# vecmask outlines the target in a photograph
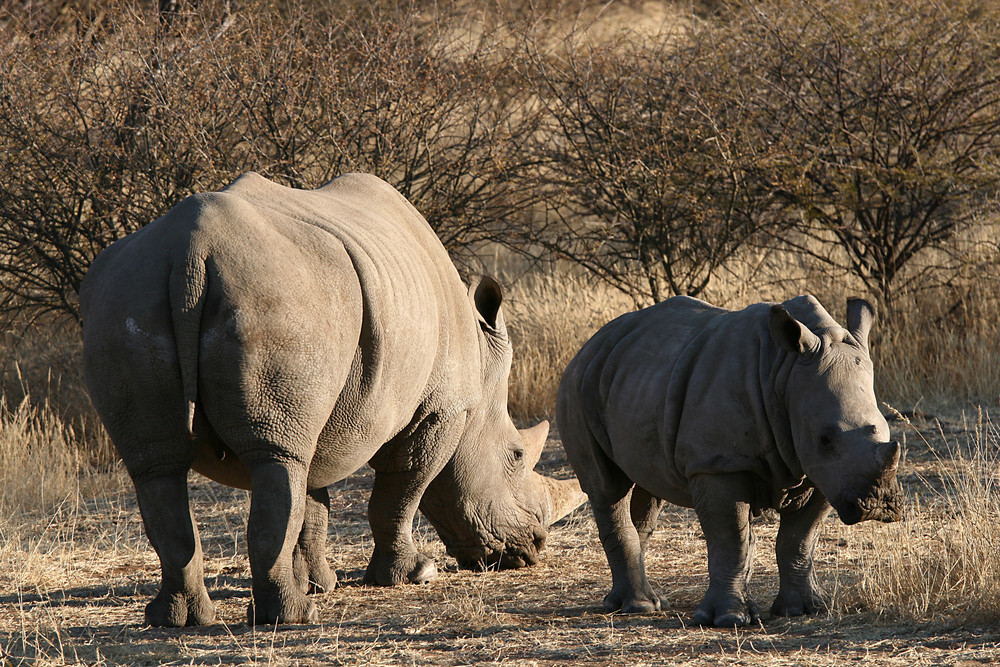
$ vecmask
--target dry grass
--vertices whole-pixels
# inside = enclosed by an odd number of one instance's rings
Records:
[[[75,503],[81,498],[89,498],[107,490],[109,478],[113,476],[106,461],[111,460],[110,445],[104,438],[85,446],[87,438],[65,422],[52,410],[35,408],[27,398],[13,410],[0,398],[0,511],[0,516],[16,518],[37,513],[50,514],[68,502]]]
[[[508,400],[514,417],[524,419],[554,415],[555,397],[562,371],[585,341],[602,326],[615,317],[632,309],[632,302],[626,296],[609,288],[595,288],[591,278],[548,270],[529,274],[514,283],[509,291],[505,317],[515,350]]]
[[[192,476],[193,503],[205,546],[207,584],[219,607],[219,624],[204,628],[171,630],[141,627],[142,608],[158,587],[158,566],[144,537],[129,482],[116,467],[104,472],[92,486],[67,484],[64,496],[41,511],[29,494],[26,507],[5,510],[0,528],[0,664],[342,664],[528,664],[841,665],[854,659],[877,665],[985,664],[1000,656],[996,537],[996,462],[987,454],[998,447],[997,431],[985,417],[980,420],[915,421],[905,426],[909,446],[902,478],[910,499],[910,516],[904,524],[846,527],[831,518],[816,551],[821,582],[835,597],[830,614],[793,620],[765,617],[761,626],[740,631],[694,628],[686,622],[707,585],[704,545],[692,511],[668,506],[651,544],[647,566],[654,585],[668,603],[661,613],[628,617],[604,613],[599,605],[610,577],[588,510],[576,511],[552,533],[546,559],[533,569],[508,572],[459,572],[424,521],[416,529],[422,548],[440,563],[440,580],[422,587],[369,588],[359,585],[372,546],[364,511],[372,475],[366,470],[334,486],[329,557],[342,583],[335,592],[316,597],[322,621],[313,626],[252,629],[242,623],[249,594],[249,570],[243,544],[248,495]],[[777,523],[767,516],[755,524],[759,539],[752,590],[764,608],[778,588],[772,548]],[[63,479],[87,479],[89,468],[78,459],[57,456],[46,468],[62,467]],[[554,439],[543,454],[543,469],[564,472],[566,463]],[[3,447],[10,448],[8,433],[24,433],[17,410],[4,416]],[[13,456],[9,478],[26,480],[37,474],[39,462],[21,466]],[[43,424],[49,423],[39,411],[23,408]]]
[[[690,509],[667,508],[646,562],[652,581],[668,604],[662,613],[629,617],[604,613],[599,606],[611,578],[588,510],[576,511],[552,533],[546,560],[526,571],[476,574],[458,571],[425,521],[416,531],[421,548],[437,559],[443,576],[430,586],[387,589],[362,587],[360,582],[372,544],[364,512],[372,474],[367,469],[334,486],[329,557],[342,582],[336,591],[316,598],[323,622],[315,626],[251,629],[242,622],[250,588],[244,540],[248,495],[192,476],[193,502],[202,531],[209,589],[219,607],[220,624],[200,629],[168,630],[141,627],[142,609],[159,585],[158,563],[144,536],[129,480],[108,452],[106,439],[84,419],[63,417],[56,404],[25,402],[0,412],[0,604],[0,664],[243,664],[676,664],[839,665],[851,659],[887,665],[979,664],[1000,658],[1000,498],[997,454],[1000,434],[984,412],[961,417],[953,400],[934,405],[945,411],[939,421],[918,414],[893,426],[907,449],[901,477],[909,498],[908,519],[900,524],[847,527],[830,518],[817,549],[818,574],[834,601],[829,615],[802,619],[764,618],[762,626],[736,632],[687,626],[708,580],[701,532]],[[517,345],[510,398],[520,418],[549,416],[559,372],[581,343],[608,319],[633,307],[628,299],[580,277],[538,270],[508,277],[507,321]],[[777,522],[766,516],[754,526],[760,538],[752,587],[764,609],[778,589],[772,548]],[[61,395],[74,396],[72,364],[67,362],[57,383],[27,357],[43,350],[25,341],[8,353],[23,371],[14,386],[60,386]],[[724,301],[731,308],[759,298],[781,298],[797,292],[795,283],[759,280],[756,294],[734,277],[743,290]],[[555,431],[541,464],[549,472],[569,473]],[[923,335],[942,345],[961,332],[924,327]],[[931,371],[932,359],[912,359],[902,372]],[[892,386],[892,367],[881,361],[881,387]],[[77,352],[63,348],[40,358],[74,359]],[[897,354],[889,337],[881,342],[883,357]],[[763,261],[753,268],[758,278],[775,267]],[[975,371],[956,367],[954,376]]]
[[[938,448],[931,446],[924,435],[907,421],[907,426],[919,439],[919,449],[924,450],[923,471],[914,473],[917,479],[907,519],[893,530],[875,531],[868,527],[874,550],[865,556],[855,592],[859,604],[883,614],[918,619],[947,618],[959,623],[994,622],[1000,618],[1000,492],[1000,432],[981,410],[970,423],[963,417],[958,434],[946,434],[938,423],[937,441],[944,445]]]

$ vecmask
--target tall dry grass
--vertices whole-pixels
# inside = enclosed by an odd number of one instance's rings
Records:
[[[33,405],[30,396],[12,408],[0,397],[0,519],[4,521],[16,521],[25,514],[50,513],[57,507],[81,498],[89,498],[118,484],[110,442],[101,435],[91,436],[65,421],[50,407]]]
[[[861,555],[857,581],[845,592],[845,600],[883,615],[916,620],[963,622],[995,621],[1000,618],[1000,454],[1000,429],[981,412],[974,419],[965,442],[949,441],[945,451],[937,453],[929,470],[920,475],[918,487],[912,491],[907,516],[901,524],[890,526],[865,526],[863,539],[870,545]]]
[[[899,297],[892,312],[880,312],[870,340],[875,368],[876,392],[880,399],[906,412],[916,408],[926,411],[972,405],[995,406],[1000,396],[1000,273],[1000,251],[994,246],[973,263],[971,252],[939,282],[926,284]],[[506,319],[515,347],[509,400],[514,417],[527,418],[554,414],[554,395],[563,369],[582,344],[608,321],[637,307],[629,297],[600,281],[561,265],[526,271],[510,258],[496,269],[507,286]],[[845,274],[833,274],[828,267],[790,253],[751,248],[712,282],[701,298],[724,308],[739,309],[759,301],[781,301],[806,292],[817,297],[836,320],[845,323],[847,297],[868,296],[858,282]],[[943,262],[949,258],[928,257],[927,263]]]
[[[539,418],[553,415],[557,388],[563,370],[583,343],[604,324],[633,307],[632,300],[620,292],[594,284],[592,279],[579,274],[543,270],[528,274],[512,285],[507,295],[506,320],[514,348],[508,403],[515,419]]]
[[[107,438],[97,433],[90,434],[64,420],[51,406],[34,405],[29,397],[16,406],[10,406],[0,397],[0,596],[21,601],[52,589],[61,589],[81,571],[88,571],[99,580],[107,577],[107,573],[95,573],[91,560],[107,565],[124,540],[133,545],[128,551],[133,556],[141,542],[135,517],[107,523],[107,517],[95,518],[95,509],[113,507],[116,514],[128,513],[120,501],[128,487],[126,474],[114,461]],[[127,532],[130,536],[126,541],[122,535]]]

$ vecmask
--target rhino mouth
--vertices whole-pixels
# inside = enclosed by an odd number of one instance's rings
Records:
[[[477,571],[516,569],[535,565],[539,561],[541,553],[544,549],[547,533],[542,528],[535,528],[530,543],[526,546],[518,546],[506,543],[495,549],[472,548],[447,548],[448,553],[454,557],[461,569]]]
[[[882,522],[897,522],[903,520],[903,500],[902,493],[895,489],[877,488],[871,493],[863,497],[852,499],[842,500],[832,504],[842,522],[847,525],[852,525],[863,521],[872,520]]]

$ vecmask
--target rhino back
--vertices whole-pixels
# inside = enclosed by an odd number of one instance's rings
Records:
[[[689,297],[675,297],[645,309],[623,315],[603,327],[584,345],[567,367],[559,391],[559,428],[568,434],[567,447],[573,446],[574,442],[590,439],[634,481],[659,496],[686,505],[685,482],[673,462],[672,443],[662,441],[666,404],[665,397],[683,382],[685,352],[724,310]],[[583,427],[587,432],[575,437],[569,432]]]
[[[580,352],[568,371],[567,401],[577,403],[595,440],[628,478],[655,495],[681,505],[691,505],[687,481],[696,474],[751,471],[763,478],[795,478],[799,471],[789,471],[770,428],[772,407],[768,387],[775,357],[767,329],[768,306],[762,303],[740,311],[728,311],[688,297],[674,297],[654,306],[619,318],[597,333]]]
[[[215,430],[230,443],[266,436],[295,449],[320,441],[310,469],[310,485],[328,484],[358,469],[376,450],[420,414],[460,410],[475,397],[479,356],[472,315],[455,269],[427,223],[392,187],[373,177],[350,174],[314,191],[292,190],[250,173],[220,192],[193,196],[156,222],[103,253],[87,280],[85,318],[98,317],[101,338],[126,342],[131,335],[127,321],[179,349],[183,359],[188,342],[174,336],[174,321],[196,305],[200,312],[196,357],[198,403]],[[114,371],[138,377],[152,361],[148,356],[132,355]],[[177,353],[165,355],[158,372],[171,377],[176,394],[180,394]],[[178,267],[184,267],[183,290],[176,289]],[[182,407],[180,399],[171,408],[173,419]],[[199,266],[205,278],[198,285]]]

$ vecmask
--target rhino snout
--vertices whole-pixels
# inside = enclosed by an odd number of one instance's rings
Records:
[[[868,520],[884,522],[895,522],[903,519],[903,494],[897,476],[901,452],[901,446],[896,440],[877,444],[874,449],[874,474],[854,476],[852,481],[841,487],[841,493],[832,492],[827,496],[843,523],[849,525]]]
[[[903,495],[898,483],[893,479],[892,484],[876,486],[871,492],[860,497],[850,498],[832,502],[842,522],[849,526],[863,521],[872,520],[883,522],[894,522],[901,521],[903,517]]]
[[[469,553],[462,554],[459,550],[449,550],[456,559],[460,568],[475,571],[514,569],[535,565],[539,561],[541,552],[544,548],[547,537],[547,531],[540,527],[534,527],[530,541],[526,545],[520,546],[505,544],[502,548],[489,551],[484,555],[480,553],[473,555]]]

